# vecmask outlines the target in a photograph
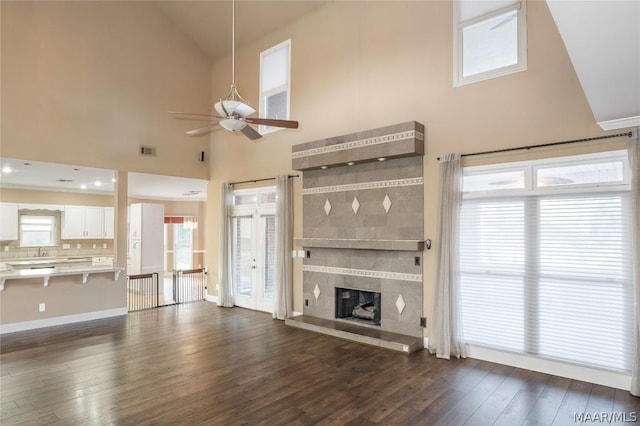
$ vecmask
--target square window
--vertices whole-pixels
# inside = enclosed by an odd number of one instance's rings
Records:
[[[24,247],[51,246],[55,244],[55,230],[56,216],[25,215],[20,215],[20,245]]]
[[[525,2],[513,3],[507,7],[489,12],[482,10],[482,15],[474,16],[472,6],[475,2],[463,1],[456,1],[454,40],[455,57],[454,64],[454,87],[526,70],[526,19]],[[494,7],[503,6],[510,3],[505,1],[496,3]],[[461,22],[462,16],[471,18]]]

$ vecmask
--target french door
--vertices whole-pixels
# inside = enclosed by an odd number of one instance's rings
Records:
[[[235,305],[246,308],[268,312],[273,312],[275,257],[275,187],[248,190],[239,190],[234,192],[234,207],[232,219],[233,247],[232,246],[233,278]]]

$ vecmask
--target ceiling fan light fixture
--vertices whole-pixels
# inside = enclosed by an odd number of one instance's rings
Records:
[[[225,129],[229,131],[234,132],[242,130],[247,124],[244,120],[241,120],[233,118],[228,118],[220,121],[219,124]]]
[[[245,117],[254,113],[256,110],[246,103],[240,101],[232,100],[221,100],[214,105],[215,110],[219,115],[223,117],[227,117],[233,115],[237,115],[241,117]]]

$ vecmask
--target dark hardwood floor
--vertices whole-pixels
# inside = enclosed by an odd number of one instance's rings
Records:
[[[634,398],[628,392],[471,359],[447,361],[437,359],[424,351],[408,356],[286,326],[268,315],[236,308],[222,309],[207,301],[132,313],[125,317],[5,335],[1,338],[1,425],[102,425],[191,424],[340,425],[399,424],[406,425],[575,425],[574,412],[620,412],[640,414],[640,398]]]

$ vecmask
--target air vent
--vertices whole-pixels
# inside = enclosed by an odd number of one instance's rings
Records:
[[[57,182],[66,183],[74,182],[70,179],[57,179]]]
[[[141,145],[139,147],[139,155],[144,156],[156,156],[156,148],[151,146],[147,146]]]

